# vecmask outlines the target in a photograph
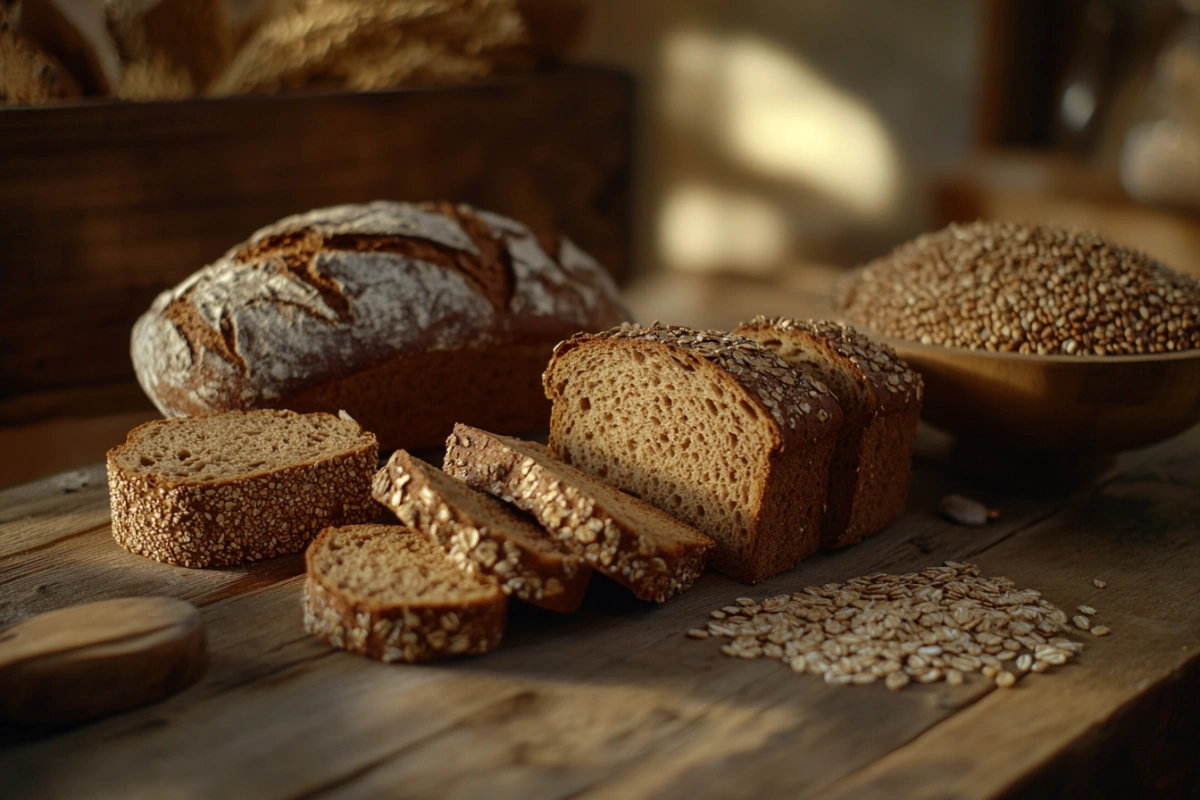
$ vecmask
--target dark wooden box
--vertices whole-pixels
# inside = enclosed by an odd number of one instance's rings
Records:
[[[108,414],[151,408],[135,382],[129,355],[129,330],[156,294],[211,261],[259,227],[288,214],[333,204],[381,199],[465,201],[571,237],[621,279],[628,269],[634,83],[626,73],[602,67],[571,66],[521,77],[459,87],[367,93],[318,93],[136,104],[99,102],[57,107],[0,109],[0,426],[25,424],[57,417]]]

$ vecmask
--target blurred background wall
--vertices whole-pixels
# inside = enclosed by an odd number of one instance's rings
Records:
[[[1162,0],[933,0],[899,3],[876,0],[607,0],[595,3],[582,57],[627,66],[640,78],[635,266],[641,272],[735,273],[769,279],[801,265],[852,265],[882,253],[900,241],[954,219],[980,216],[1042,218],[1102,228],[1165,259],[1190,259],[1198,242],[1192,218],[1141,212],[1119,185],[1120,158],[1128,130],[1146,109],[1161,51],[1189,25],[1188,4]]]

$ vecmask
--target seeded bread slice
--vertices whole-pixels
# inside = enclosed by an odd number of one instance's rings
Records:
[[[184,567],[228,566],[301,551],[322,528],[331,525],[370,522],[380,511],[370,496],[371,482],[379,458],[376,438],[353,421],[322,413],[303,415],[288,411],[255,411],[147,422],[130,432],[125,443],[110,450],[107,457],[113,536],[123,548],[139,555]]]
[[[552,402],[549,453],[692,524],[718,542],[712,566],[737,580],[754,583],[771,577],[817,551],[831,458],[842,414],[834,395],[755,341],[731,334],[654,324],[648,327],[624,326],[598,334],[579,334],[560,344],[544,375],[545,392]]]
[[[307,577],[305,587],[304,622],[306,631],[334,647],[387,662],[415,662],[460,655],[487,653],[499,645],[506,625],[507,597],[492,579],[468,574],[455,566],[442,548],[423,534],[405,527],[374,524],[324,529],[306,552]]]
[[[444,470],[474,487],[491,493],[532,514],[546,530],[581,554],[590,566],[627,587],[640,599],[661,602],[688,588],[702,572],[713,541],[698,531],[650,505],[551,457],[542,445],[489,433],[459,423],[448,439]]]
[[[854,544],[883,528],[903,513],[911,474],[911,460],[922,403],[923,381],[889,346],[875,342],[852,327],[833,322],[759,317],[739,327],[734,333],[752,338],[778,353],[784,360],[824,382],[834,392],[845,415],[832,458],[826,510],[821,522],[821,545],[833,548]]]
[[[506,505],[400,449],[375,476],[373,492],[376,500],[393,511],[403,523],[428,535],[448,552],[455,564],[471,573],[493,576],[506,594],[550,610],[565,613],[578,609],[592,574],[579,554]]]

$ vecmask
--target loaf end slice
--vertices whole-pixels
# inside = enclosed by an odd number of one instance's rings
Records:
[[[393,511],[403,523],[426,534],[444,548],[456,565],[472,574],[491,575],[506,594],[553,611],[567,613],[579,608],[592,573],[578,553],[508,506],[400,449],[375,476],[373,492],[376,500]]]
[[[718,543],[710,565],[737,580],[754,584],[789,568],[818,549],[820,521],[826,498],[830,460],[843,412],[826,386],[806,376],[756,341],[726,333],[654,324],[648,327],[624,326],[598,334],[579,334],[560,344],[543,377],[546,393],[553,403],[548,444],[551,454],[695,526]]]
[[[304,603],[304,622],[306,631],[331,646],[386,662],[419,662],[454,656],[485,654],[499,645],[505,629],[507,598],[492,579],[471,575],[455,566],[442,548],[423,534],[405,527],[374,524],[325,528],[306,551],[307,572]]]
[[[923,398],[923,380],[889,346],[875,341],[851,327],[836,322],[759,317],[739,327],[735,333],[752,338],[778,353],[784,360],[823,381],[836,395],[846,417],[839,432],[831,466],[827,507],[821,523],[821,544],[833,548],[854,544],[885,527],[903,513],[911,474],[911,461]]]
[[[107,453],[113,536],[127,551],[183,567],[221,567],[300,552],[324,526],[369,522],[380,511],[371,498],[371,480],[379,460],[376,437],[350,420],[323,413],[303,415],[287,411],[255,411],[147,422],[131,431],[126,442]]]
[[[702,572],[713,543],[707,536],[656,508],[550,456],[544,446],[458,424],[448,440],[443,470],[476,488],[488,492],[532,514],[545,529],[579,553],[592,568],[629,588],[639,599],[663,602],[689,587]]]

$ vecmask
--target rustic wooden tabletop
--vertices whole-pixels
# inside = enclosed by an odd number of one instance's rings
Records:
[[[201,683],[165,701],[64,731],[0,728],[0,784],[4,797],[589,797],[875,797],[1122,796],[1196,796],[1200,726],[1200,427],[1153,448],[1123,455],[1116,470],[1085,491],[1041,497],[1004,494],[976,486],[949,468],[943,439],[923,430],[906,516],[862,545],[818,556],[762,585],[747,587],[708,573],[691,591],[664,605],[637,602],[612,584],[596,580],[582,611],[563,617],[515,604],[503,647],[486,657],[420,666],[384,665],[330,649],[304,634],[301,622],[302,559],[296,555],[233,570],[187,570],[150,561],[121,551],[110,535],[108,494],[102,465],[0,492],[0,627],[49,609],[123,595],[167,595],[200,605],[210,636],[211,662]],[[720,653],[720,639],[692,640],[684,634],[738,596],[762,597],[868,573],[916,571],[947,560],[975,562],[986,576],[1006,575],[1067,610],[1088,603],[1113,633],[1089,640],[1080,658],[1004,690],[974,674],[958,688],[941,683],[891,692],[882,686],[835,687],[773,661],[732,659]],[[939,498],[951,491],[969,494],[1002,511],[1000,519],[980,529],[955,525],[935,515]]]

